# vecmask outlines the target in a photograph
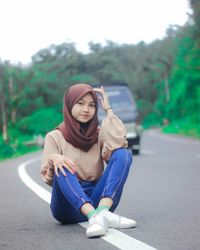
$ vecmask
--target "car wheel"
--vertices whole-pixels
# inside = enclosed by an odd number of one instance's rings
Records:
[[[139,155],[140,154],[140,150],[138,149],[132,149],[132,154],[135,155]]]
[[[138,137],[140,136],[136,137],[134,141],[133,140],[132,149],[132,154],[135,155],[139,155],[140,153],[140,137]]]

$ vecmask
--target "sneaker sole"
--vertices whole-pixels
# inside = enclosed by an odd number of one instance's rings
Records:
[[[87,233],[86,231],[86,236],[89,238],[96,237],[100,237],[105,235],[106,233],[106,231],[102,229],[103,230],[99,230],[94,232]]]
[[[109,228],[114,228],[125,229],[132,228],[136,227],[136,223],[135,223],[131,225],[109,225]]]

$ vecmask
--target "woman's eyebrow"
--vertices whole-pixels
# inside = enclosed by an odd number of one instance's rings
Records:
[[[82,101],[86,102],[87,101],[83,98],[79,98],[81,99],[78,101]],[[94,101],[90,101],[89,103],[96,103]]]

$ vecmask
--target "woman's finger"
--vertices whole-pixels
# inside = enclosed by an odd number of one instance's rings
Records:
[[[59,167],[59,169],[64,176],[66,176],[66,174],[63,168],[63,165]]]
[[[104,107],[104,104],[103,99],[100,95],[99,99],[101,103],[102,107]]]
[[[64,164],[66,165],[62,165],[72,174],[73,174],[76,172],[72,169],[74,168],[71,168],[68,164]]]
[[[67,164],[65,160],[62,164],[62,167],[59,168],[62,169],[64,172],[63,167],[68,170],[71,174],[74,174],[76,171],[73,170],[73,167],[72,167],[68,164]],[[65,175],[66,177],[66,172]],[[62,171],[62,173],[63,173],[63,172]]]
[[[67,159],[64,161],[69,165],[75,167],[77,166],[71,161],[72,160]]]
[[[58,165],[58,167],[61,172],[65,177],[66,175],[66,174],[63,168],[63,164],[64,165],[61,161]]]
[[[57,167],[53,168],[55,169],[55,173],[59,178],[58,169]]]
[[[94,88],[94,91],[99,93],[99,94],[103,95],[102,90],[101,88]]]
[[[67,161],[71,164],[70,165],[75,167],[75,164],[70,160]]]
[[[65,160],[65,161],[66,166],[70,167],[73,171],[74,172],[78,171],[77,170],[77,169],[74,163],[73,163],[69,160]]]

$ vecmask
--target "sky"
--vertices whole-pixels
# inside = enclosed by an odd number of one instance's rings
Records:
[[[169,25],[184,25],[188,18],[187,14],[190,10],[188,4],[188,0],[0,0],[0,57],[2,61],[8,60],[12,63],[16,63],[20,62],[24,64],[31,62],[31,56],[38,52],[40,49],[49,47],[52,44],[60,44],[64,42],[74,42],[78,51],[88,53],[88,43],[91,41],[105,45],[107,39],[119,44],[136,44],[141,41],[149,43],[157,39],[161,39],[165,36],[165,32]]]

